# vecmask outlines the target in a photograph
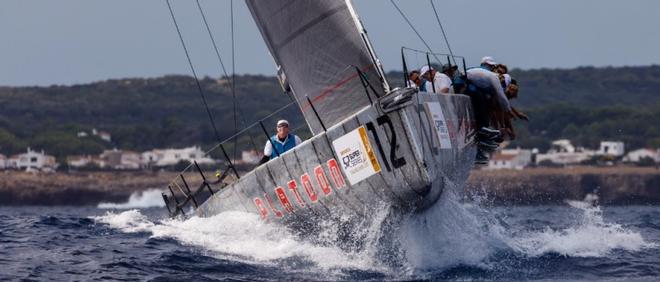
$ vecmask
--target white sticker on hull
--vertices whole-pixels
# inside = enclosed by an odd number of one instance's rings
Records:
[[[452,149],[451,139],[449,133],[447,124],[442,108],[440,104],[436,102],[426,102],[425,104],[426,112],[438,139],[441,149]]]
[[[365,127],[362,126],[344,135],[333,141],[333,147],[339,158],[341,168],[352,186],[353,185],[381,171],[381,169],[368,138]]]

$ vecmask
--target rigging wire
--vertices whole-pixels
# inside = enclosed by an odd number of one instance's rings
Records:
[[[214,37],[211,31],[204,12],[199,1],[200,0],[196,0],[197,6],[199,10],[201,15],[207,31],[211,40],[217,57],[220,64],[225,77],[229,78],[227,74],[227,71],[225,67],[224,63],[222,59]]]
[[[442,62],[434,53],[432,49],[428,43],[427,43],[407,17],[404,13],[395,2],[394,0],[389,0],[399,13],[404,19],[417,36],[422,42],[428,50],[431,55],[440,63]]]
[[[427,53],[429,51],[424,51],[404,46],[401,48],[407,51],[410,51],[414,53],[418,53],[423,54]],[[439,53],[433,53],[436,55],[447,56],[451,56],[451,54]],[[460,55],[456,55],[452,57],[459,58],[465,58],[465,57]]]
[[[235,81],[236,77],[235,72],[235,51],[234,28],[234,7],[233,5],[234,1],[230,0],[230,11],[231,33],[231,46],[232,68],[232,85],[231,83],[232,88],[233,104],[234,126],[234,132],[238,132],[238,125],[236,116],[237,110],[237,105],[235,87]],[[237,146],[238,138],[234,138],[234,159],[238,158],[237,157]]]
[[[231,80],[221,56],[214,36],[213,35],[202,7],[199,0],[195,0],[201,15],[210,39],[214,48],[215,53],[218,60],[225,78],[230,81],[230,89],[232,93],[233,103],[234,134],[235,138],[234,139],[234,158],[238,157],[236,152],[238,137],[236,133],[238,132],[238,125],[237,110],[240,117],[241,126],[245,127],[245,117],[241,108],[237,101],[235,83],[236,78],[235,75],[235,46],[234,33],[233,0],[231,0],[230,5],[231,31],[231,39],[232,73]],[[250,134],[248,134],[253,147],[257,150],[254,140]]]
[[[433,0],[429,0],[435,15],[435,17],[441,30],[448,49],[452,59],[454,61],[454,65],[458,65],[456,63],[456,60],[454,56],[449,42],[442,24],[441,23],[438,13],[434,4]]]
[[[171,5],[169,0],[166,0],[167,5],[173,22],[175,26],[176,30],[183,48],[190,67],[191,71],[193,75],[203,103],[214,131],[216,139],[219,141],[221,140],[212,114],[208,106],[204,93],[203,89],[199,80],[193,64],[192,63],[191,59],[184,40],[182,35]]]

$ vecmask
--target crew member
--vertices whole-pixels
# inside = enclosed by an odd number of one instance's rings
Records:
[[[489,158],[487,152],[492,151],[498,147],[498,143],[503,140],[499,131],[490,128],[490,121],[494,108],[497,108],[507,115],[513,115],[509,102],[505,94],[499,78],[497,74],[493,72],[497,64],[492,57],[487,56],[482,58],[480,67],[467,70],[467,78],[468,82],[466,93],[470,96],[473,105],[478,132],[477,137],[478,151],[476,163],[481,164],[486,164]],[[491,100],[495,101],[494,106]]]
[[[495,101],[492,101],[493,105],[497,110],[493,111],[492,121],[494,126],[499,129],[503,137],[507,136],[513,141],[516,137],[515,131],[512,123],[512,119],[516,118],[521,119],[528,121],[528,117],[524,113],[517,110],[511,105],[511,114],[507,114],[501,111],[497,106]],[[506,96],[509,101],[516,98],[518,94],[518,86],[516,80],[511,78],[510,74],[501,74],[501,79],[503,82],[503,86]]]
[[[423,81],[419,71],[418,70],[414,70],[410,72],[409,77],[408,86],[411,87],[419,88]]]
[[[450,88],[452,84],[452,81],[450,77],[443,73],[438,73],[432,66],[426,65],[419,70],[426,82],[421,87],[420,85],[420,90],[438,94],[443,93],[449,93]]]
[[[442,73],[446,78],[447,79],[443,78],[441,79],[445,79],[444,85],[448,84],[446,92],[442,92],[445,93],[454,93],[453,83],[460,75],[459,71],[457,73],[458,67],[459,66],[448,64],[444,64],[442,67]]]
[[[302,142],[300,138],[296,135],[290,133],[289,124],[287,120],[279,120],[276,125],[277,133],[271,137],[266,143],[264,149],[264,156],[259,163],[262,164],[279,156],[285,152],[294,148],[294,147]]]
[[[507,113],[511,113],[511,107],[500,82],[498,75],[492,71],[497,64],[492,57],[484,57],[479,68],[472,68],[467,71],[467,78],[469,82],[467,91],[473,101],[477,126],[479,129],[490,126],[489,116],[492,109],[487,101],[494,98],[500,108]]]

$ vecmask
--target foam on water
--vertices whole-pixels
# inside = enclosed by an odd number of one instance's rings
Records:
[[[311,271],[308,262],[332,276],[333,270],[352,269],[381,272],[392,277],[414,275],[429,270],[445,269],[459,265],[464,265],[489,268],[489,258],[502,251],[510,251],[528,257],[536,257],[554,253],[571,257],[604,257],[614,250],[638,251],[647,248],[656,248],[655,244],[646,242],[640,233],[626,228],[619,224],[605,222],[600,207],[588,202],[574,201],[567,204],[581,212],[579,220],[569,225],[533,229],[529,226],[509,225],[495,209],[484,208],[474,203],[461,203],[457,194],[450,190],[445,192],[438,203],[424,212],[403,217],[392,224],[389,210],[385,207],[375,212],[372,222],[349,231],[362,234],[363,241],[362,247],[349,251],[332,243],[339,241],[340,227],[330,223],[326,224],[314,242],[302,239],[280,225],[264,222],[255,214],[240,212],[225,212],[209,218],[192,217],[186,220],[165,220],[154,222],[136,210],[114,213],[110,212],[94,219],[125,232],[146,232],[155,237],[173,238],[185,245],[194,246],[210,252],[212,256],[251,263],[270,264],[296,271],[289,263],[277,264],[282,261],[301,260],[298,264],[305,271]],[[380,254],[384,248],[396,255],[383,258]],[[394,244],[382,244],[385,237],[393,239]],[[382,261],[393,258],[401,258],[403,262]],[[388,224],[396,228],[383,228]]]
[[[207,218],[194,217],[184,220],[167,219],[159,222],[151,221],[137,210],[130,210],[119,213],[107,212],[106,215],[93,218],[98,222],[104,223],[124,232],[145,232],[150,233],[152,237],[162,237],[173,238],[183,244],[197,247],[210,252],[210,255],[225,259],[230,259],[249,263],[274,264],[279,261],[291,259],[301,259],[303,264],[307,261],[312,261],[313,265],[325,271],[337,269],[351,269],[380,271],[384,270],[375,261],[372,254],[368,249],[358,252],[347,252],[331,245],[315,244],[300,239],[281,226],[264,222],[258,215],[236,211],[226,212]]]
[[[158,189],[147,189],[149,190],[135,192],[131,194],[127,202],[121,203],[100,203],[97,207],[101,209],[130,209],[141,208],[160,207],[164,207],[164,202],[162,196],[161,197],[162,190]]]
[[[564,256],[575,257],[603,257],[615,250],[638,251],[643,249],[658,247],[654,243],[646,242],[640,233],[629,229],[619,224],[604,222],[601,207],[593,204],[589,197],[584,201],[566,201],[572,207],[582,211],[581,218],[571,226],[563,229],[553,229],[547,226],[543,231],[523,232],[519,235],[510,237],[508,241],[511,248],[528,256],[534,257],[550,253],[556,253]]]

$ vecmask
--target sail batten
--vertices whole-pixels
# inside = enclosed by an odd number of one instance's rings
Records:
[[[320,118],[326,127],[331,127],[370,103],[361,80],[357,72],[357,68],[363,72],[368,83],[377,91],[376,95],[384,94],[385,88],[381,78],[381,74],[369,49],[368,43],[361,32],[361,26],[355,16],[349,1],[287,0],[271,0],[267,1],[245,0],[276,63],[284,74],[311,130],[315,134],[322,131],[321,124],[309,105],[307,98],[312,102]]]

